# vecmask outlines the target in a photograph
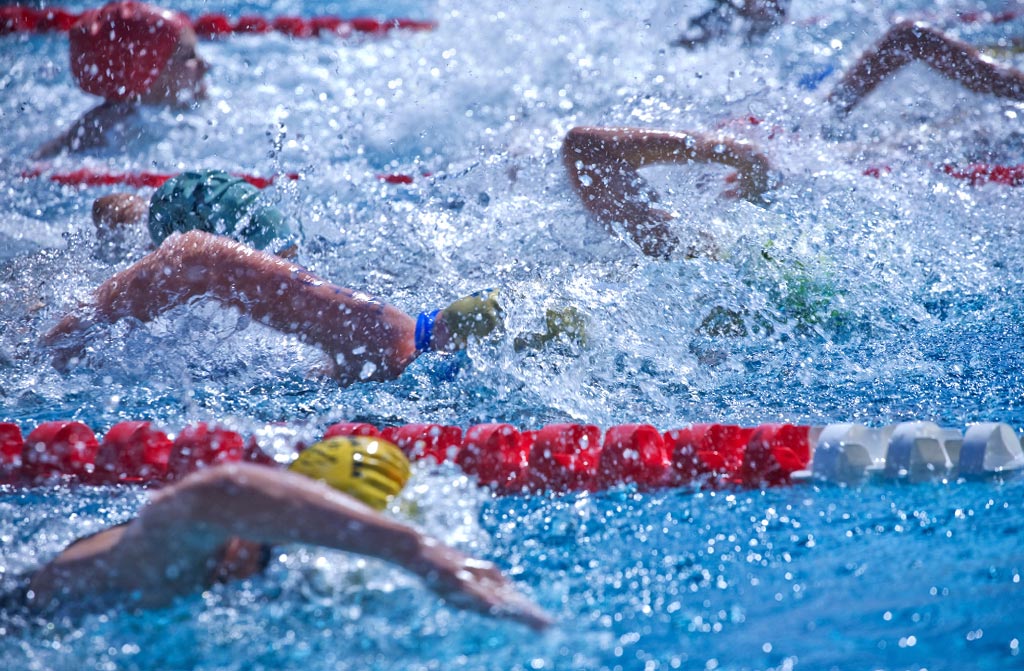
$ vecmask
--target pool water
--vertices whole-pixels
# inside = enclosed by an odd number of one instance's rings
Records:
[[[116,264],[97,254],[89,217],[91,200],[114,188],[74,188],[21,176],[37,147],[95,103],[70,81],[66,40],[60,34],[0,37],[0,126],[6,141],[0,167],[0,418],[28,429],[47,419],[80,419],[101,432],[122,419],[151,419],[172,432],[203,419],[258,436],[265,449],[285,459],[295,439],[311,440],[333,421],[476,423],[503,420],[526,430],[562,420],[610,425],[644,421],[666,430],[701,421],[886,424],[919,418],[958,428],[984,420],[1024,427],[1021,189],[971,185],[942,173],[943,163],[1024,163],[1021,105],[971,93],[916,65],[884,85],[844,122],[832,118],[822,101],[842,70],[899,14],[929,15],[977,44],[1021,36],[1021,21],[976,25],[955,22],[955,11],[984,3],[794,3],[793,22],[754,46],[725,43],[690,53],[666,46],[706,3],[608,2],[580,5],[439,1],[425,3],[175,3],[187,13],[413,16],[438,20],[437,31],[374,38],[290,40],[280,35],[232,37],[199,45],[211,66],[208,101],[184,113],[148,110],[130,123],[123,146],[54,159],[54,171],[165,172],[204,166],[264,175],[300,172],[265,192],[303,227],[303,263],[335,282],[377,294],[413,314],[487,286],[500,286],[508,318],[504,338],[475,344],[460,357],[421,356],[399,380],[341,388],[310,375],[319,352],[200,300],[139,328],[123,322],[98,334],[81,365],[65,375],[52,370],[35,339],[112,272],[145,252],[141,241]],[[266,576],[187,598],[164,610],[40,623],[0,614],[0,668],[23,669],[830,669],[1009,669],[1021,662],[1022,480],[702,492],[683,490],[494,498],[452,467],[421,467],[391,512],[464,549],[497,562],[560,622],[546,635],[448,608],[410,577],[376,562],[299,547],[282,548]],[[718,260],[651,260],[586,217],[564,177],[558,147],[568,127],[599,124],[723,131],[758,143],[773,159],[782,181],[767,209],[718,197],[724,170],[713,167],[651,169],[645,173],[675,212],[680,236],[710,230],[724,252]],[[0,491],[0,565],[7,576],[38,565],[81,534],[130,518],[146,496],[133,488],[59,488]],[[588,345],[516,351],[514,339],[540,329],[546,307],[577,307],[588,319]],[[740,315],[741,335],[724,335],[707,326],[715,313]],[[378,174],[413,174],[412,185],[387,185]]]

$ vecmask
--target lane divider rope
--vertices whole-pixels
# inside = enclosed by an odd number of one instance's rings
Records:
[[[294,16],[282,16],[270,19],[255,15],[246,15],[233,20],[221,13],[207,13],[190,19],[194,30],[199,37],[207,39],[217,38],[233,34],[263,34],[275,31],[294,38],[315,38],[323,35],[350,36],[357,33],[381,36],[394,30],[411,31],[432,31],[438,26],[435,21],[406,18],[391,18],[377,19],[369,17],[344,18],[332,16],[306,18]],[[17,33],[68,32],[81,15],[61,8],[50,7],[45,9],[17,6],[0,7],[0,36]]]
[[[40,167],[23,170],[20,174],[21,178],[26,179],[42,178],[61,185],[84,187],[92,187],[122,185],[138,188],[157,188],[173,177],[174,173],[138,172],[116,173],[84,168],[63,172],[53,172]],[[292,180],[302,179],[299,172],[288,172],[281,175],[266,177],[244,173],[235,173],[241,178],[260,189],[266,188],[274,184],[277,178],[282,176]],[[416,182],[416,176],[402,173],[382,173],[375,176],[378,180],[391,185],[410,185]],[[432,173],[423,173],[422,178],[430,177]]]
[[[962,431],[919,421],[875,429],[856,424],[833,424],[823,427],[787,424],[765,424],[754,427],[704,422],[663,432],[648,424],[624,424],[602,429],[589,424],[554,424],[523,432],[509,424],[496,423],[459,427],[428,423],[379,428],[369,423],[335,423],[322,436],[375,436],[395,444],[412,459],[455,464],[482,485],[502,494],[544,491],[595,491],[630,483],[642,489],[673,487],[721,488],[726,487],[766,488],[810,481],[856,484],[875,478],[912,481],[1009,475],[1024,469],[1024,455],[1017,432],[1004,423],[977,423]],[[145,421],[120,422],[109,429],[101,440],[82,421],[53,421],[40,424],[24,437],[17,423],[0,423],[0,483],[25,486],[67,481],[93,485],[136,483],[157,485],[214,464],[245,461],[267,464],[278,463],[258,446],[257,438],[206,423],[186,426],[174,436]]]
[[[22,179],[43,178],[59,184],[73,186],[88,187],[116,185],[120,184],[140,188],[148,187],[157,188],[173,177],[172,173],[139,172],[135,173],[111,173],[84,168],[66,172],[51,172],[42,168],[32,168],[21,172]],[[259,189],[267,188],[275,182],[278,176],[265,177],[251,174],[240,173],[236,175]],[[296,171],[281,175],[291,180],[297,180],[302,177]]]

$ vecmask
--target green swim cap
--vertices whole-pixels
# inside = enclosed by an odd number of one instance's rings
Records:
[[[199,230],[226,236],[260,249],[271,247],[271,251],[280,251],[295,244],[296,240],[282,213],[276,208],[258,203],[259,189],[246,181],[218,169],[182,173],[164,183],[151,197],[149,213],[149,230],[154,243],[159,244],[172,233]]]

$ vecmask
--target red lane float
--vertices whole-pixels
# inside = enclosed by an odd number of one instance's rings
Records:
[[[44,178],[55,183],[70,186],[89,187],[123,185],[139,188],[158,188],[175,175],[171,173],[140,172],[134,173],[111,173],[84,168],[68,172],[48,172],[40,167],[22,171],[21,177],[25,179],[36,178]],[[377,174],[377,179],[387,184],[398,185],[412,185],[416,179],[413,175],[399,173]],[[236,176],[261,189],[266,188],[275,183],[277,176],[265,177],[243,173],[235,173]],[[283,175],[292,181],[302,178],[298,172],[290,172]],[[424,173],[422,177],[429,177],[432,173]]]
[[[435,462],[440,463],[454,459],[462,444],[462,428],[435,424],[411,424],[399,427],[386,427],[380,431],[380,437],[396,445],[411,459],[415,460],[429,457],[433,458]]]
[[[170,480],[177,480],[190,473],[205,467],[217,464],[243,461],[245,454],[245,441],[239,433],[221,428],[211,428],[205,423],[200,423],[193,427],[187,427],[179,433],[172,445],[168,456],[166,478]]]
[[[414,175],[402,173],[381,173],[376,175],[377,179],[385,183],[395,185],[410,185],[414,183],[416,179]],[[420,177],[424,178],[428,178],[432,176],[433,172],[425,172],[420,174]]]
[[[877,166],[871,166],[863,170],[862,174],[866,176],[870,176],[878,179],[884,176],[888,176],[892,171],[891,167],[887,165],[881,165]]]
[[[19,426],[12,423],[0,423],[0,463],[7,464],[19,462],[24,443],[24,440]]]
[[[957,22],[965,24],[984,24],[997,25],[1016,20],[1024,15],[1024,10],[1016,9],[1008,9],[1000,11],[974,10],[957,10],[950,12],[920,12],[909,15],[903,14],[892,16],[892,22],[908,19],[915,21],[924,21],[933,23],[946,22]]]
[[[149,482],[166,478],[172,442],[164,432],[154,429],[148,421],[131,421],[117,424],[107,431],[97,453],[95,463],[95,476],[99,482]]]
[[[242,16],[233,21],[221,13],[207,13],[191,19],[192,26],[198,36],[207,39],[223,37],[233,34],[258,34],[276,32],[295,38],[313,38],[325,35],[347,37],[357,33],[382,36],[394,30],[411,31],[430,31],[438,27],[434,21],[405,18],[376,19],[369,17],[344,18],[331,16],[306,18],[294,16],[284,16],[268,19],[258,16]],[[59,8],[38,9],[18,6],[0,7],[0,34],[29,33],[68,32],[81,15]]]
[[[950,164],[943,165],[943,171],[952,177],[968,181],[973,186],[988,183],[994,183],[1009,186],[1019,186],[1024,184],[1024,164],[1012,165],[1004,165],[980,163],[975,163],[963,168],[959,168]]]
[[[548,425],[537,431],[533,439],[528,458],[529,470],[529,485],[536,490],[576,491],[594,488],[600,448],[600,429],[594,425],[555,424]]]
[[[82,479],[88,479],[93,474],[99,443],[93,431],[83,423],[72,421],[63,422],[56,421],[43,423],[30,432],[25,440],[21,456],[21,474],[32,480],[41,480],[63,475],[67,475]]]
[[[790,477],[793,473],[807,468],[811,459],[809,434],[811,427],[783,424],[766,424],[755,429],[747,442],[740,471],[740,481],[745,486],[755,488],[790,484]]]
[[[466,473],[477,478],[481,485],[493,488],[500,492],[514,492],[526,488],[530,452],[536,436],[536,432],[521,433],[509,424],[495,423],[471,426],[465,433],[462,448],[455,458],[455,463]]]
[[[997,25],[1016,20],[1024,15],[1024,10],[1016,9],[1008,9],[995,12],[983,10],[966,10],[956,9],[949,12],[924,11],[911,13],[903,12],[890,15],[887,23],[892,24],[903,20],[922,21],[935,24],[939,23],[956,22],[966,24],[986,24]],[[812,15],[793,21],[793,25],[801,27],[825,27],[841,19],[825,15]]]
[[[642,424],[630,424],[611,427],[605,432],[605,440],[599,456],[596,485],[600,489],[627,483],[633,483],[645,489],[667,485],[672,463],[665,439],[653,426]]]
[[[743,463],[743,454],[754,429],[734,425],[716,424],[696,424],[690,427],[666,432],[665,437],[673,468],[676,486],[695,484],[714,487],[738,483],[737,475]]]
[[[121,184],[138,188],[157,188],[176,175],[172,173],[153,173],[149,172],[129,173],[108,173],[85,168],[69,172],[48,172],[41,168],[33,168],[22,172],[21,177],[25,179],[43,177],[53,182],[64,185],[85,187],[92,186],[107,186]],[[242,173],[234,174],[260,189],[267,188],[275,182],[277,176],[265,177]],[[301,177],[299,173],[291,172],[283,175],[289,179],[297,181]]]
[[[403,174],[378,174],[377,179],[388,184],[405,185],[413,184],[414,179],[411,175]]]
[[[329,426],[323,436],[378,436],[394,443],[412,459],[454,463],[484,486],[503,494],[545,491],[596,491],[629,483],[642,489],[675,486],[715,487],[734,486],[763,487],[790,484],[793,472],[807,468],[810,458],[809,427],[772,423],[755,428],[721,424],[699,424],[662,433],[647,423],[612,426],[603,433],[597,426],[565,423],[548,425],[536,431],[522,431],[503,423],[474,425],[467,428],[427,423],[379,428],[369,423],[343,422]],[[260,448],[255,438],[204,423],[183,428],[174,438],[145,421],[116,423],[100,440],[81,422],[45,422],[34,429],[24,441],[18,425],[0,422],[0,483],[33,484],[63,479],[90,484],[136,483],[151,484],[177,480],[194,471],[215,464],[245,461],[273,465],[278,463]]]
[[[53,31],[68,32],[80,15],[60,9],[52,9],[39,10],[32,8],[16,6],[0,7],[0,36],[12,33],[35,32],[41,33]]]
[[[366,423],[338,423],[328,427],[324,435],[324,439],[339,436],[355,436],[380,437],[380,431],[376,426]]]
[[[1024,185],[1024,164],[1010,165],[976,163],[963,167],[958,167],[951,164],[944,164],[941,169],[947,175],[953,178],[967,181],[972,187],[990,183],[1014,187]],[[862,171],[862,175],[878,178],[892,174],[891,166],[886,165],[868,166]]]
[[[11,481],[20,470],[21,464],[21,457],[24,446],[24,440],[19,426],[12,423],[0,423],[0,483]]]

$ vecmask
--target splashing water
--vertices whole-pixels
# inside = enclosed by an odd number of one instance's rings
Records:
[[[264,435],[285,455],[288,439],[310,439],[332,421],[473,423],[504,420],[525,429],[564,420],[601,425],[647,421],[665,430],[698,421],[885,424],[923,418],[956,427],[980,420],[1023,426],[1020,190],[999,185],[972,186],[942,173],[943,163],[1024,163],[1019,105],[971,93],[915,64],[881,87],[842,123],[822,103],[841,72],[899,12],[953,16],[963,3],[821,4],[793,8],[793,21],[752,46],[729,41],[688,53],[667,46],[704,3],[610,2],[581,6],[440,1],[429,3],[241,3],[216,9],[231,14],[385,14],[437,19],[437,31],[375,38],[290,40],[281,35],[241,36],[199,44],[211,67],[208,101],[184,113],[148,110],[128,124],[124,146],[55,159],[54,170],[159,171],[206,167],[261,174],[302,173],[266,191],[303,228],[303,263],[334,282],[377,294],[414,314],[486,286],[500,286],[508,317],[503,340],[475,344],[456,360],[424,355],[399,380],[343,388],[308,375],[320,353],[201,300],[143,326],[122,323],[98,333],[82,364],[65,376],[52,370],[35,339],[106,277],[146,251],[135,239],[129,259],[113,264],[94,253],[90,201],[110,189],[77,189],[19,177],[34,150],[96,102],[73,88],[64,38],[53,35],[0,37],[0,124],[7,146],[0,165],[0,419],[29,426],[52,418],[77,418],[101,430],[123,419],[149,418],[173,428],[209,418]],[[0,616],[0,654],[15,668],[379,668],[510,669],[833,668],[1007,668],[1018,662],[1022,508],[1020,482],[708,493],[681,491],[495,499],[452,469],[418,470],[413,487],[393,509],[439,537],[498,562],[565,625],[542,637],[445,607],[408,576],[372,561],[285,547],[267,575],[142,615],[111,614],[42,630]],[[719,197],[724,171],[710,167],[647,169],[683,238],[710,231],[723,251],[718,260],[651,260],[586,217],[563,173],[558,147],[568,127],[600,124],[714,131],[754,141],[769,154],[783,179],[768,209]],[[0,566],[11,575],[49,558],[74,537],[128,518],[146,496],[130,490],[3,491]],[[588,319],[588,346],[516,351],[514,338],[540,330],[546,308],[577,307]],[[970,42],[993,42],[1021,27],[949,24]],[[379,174],[413,175],[411,185],[386,184]],[[212,10],[204,2],[175,5],[190,15]]]

